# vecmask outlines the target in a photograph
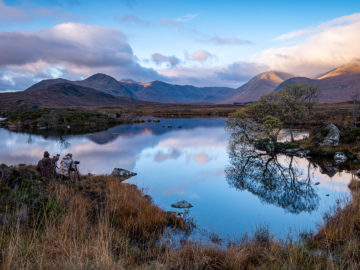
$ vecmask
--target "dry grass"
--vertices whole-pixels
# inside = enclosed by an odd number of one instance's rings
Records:
[[[154,244],[167,226],[183,229],[187,229],[184,220],[168,214],[150,202],[149,198],[145,196],[133,185],[121,183],[111,176],[100,176],[98,177],[88,177],[82,181],[82,187],[77,187],[52,183],[43,191],[54,197],[60,208],[64,210],[56,219],[43,215],[41,223],[35,221],[25,225],[18,222],[15,226],[0,226],[1,246],[0,269],[127,269],[130,264],[135,266],[149,259],[157,249]],[[154,250],[151,254],[148,250]]]
[[[168,214],[153,204],[136,186],[122,183],[112,176],[85,176],[81,182],[81,186],[51,183],[44,186],[43,192],[53,197],[61,211],[54,215],[48,210],[41,216],[41,222],[36,219],[26,222],[16,222],[9,225],[0,225],[0,270],[17,269],[147,269],[294,269],[358,269],[360,261],[360,196],[354,193],[354,199],[345,207],[339,206],[326,216],[324,224],[316,234],[310,235],[300,242],[275,240],[266,229],[259,229],[252,237],[244,236],[238,243],[229,243],[227,247],[221,247],[217,245],[206,245],[195,242],[185,242],[177,248],[159,243],[159,238],[168,226],[184,230],[188,229],[184,220]]]

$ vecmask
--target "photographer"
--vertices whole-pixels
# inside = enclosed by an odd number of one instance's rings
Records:
[[[50,155],[48,151],[45,151],[42,159],[38,162],[36,170],[39,171],[41,177],[45,177],[52,180],[56,178],[56,164],[59,159],[59,156],[61,155],[58,154],[52,158],[50,158]]]
[[[60,163],[60,167],[57,169],[57,173],[63,180],[65,179],[69,179],[70,177],[70,172],[73,167],[73,162],[74,162],[72,158],[72,154],[68,153],[65,157],[64,156]]]

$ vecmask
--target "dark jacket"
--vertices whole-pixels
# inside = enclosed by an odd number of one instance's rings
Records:
[[[45,177],[49,179],[54,179],[56,174],[55,170],[56,168],[56,163],[59,159],[59,157],[58,156],[52,157],[54,158],[45,157],[38,162],[37,169],[40,173],[41,178],[42,177]]]

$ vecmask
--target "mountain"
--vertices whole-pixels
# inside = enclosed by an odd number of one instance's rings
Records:
[[[94,75],[93,75],[84,80],[74,82],[75,84],[80,85],[86,87],[93,88],[97,90],[103,91],[103,92],[117,96],[128,97],[134,97],[133,93],[123,85],[123,84],[112,77],[105,74],[99,73]]]
[[[157,102],[168,103],[219,103],[223,100],[230,97],[235,93],[235,89],[224,87],[197,87],[189,85],[176,85],[170,84],[160,81],[153,81],[153,82],[142,84],[142,88],[139,88],[135,93],[136,97],[142,100]]]
[[[85,80],[73,81],[62,79],[56,79],[44,80],[28,88],[27,91],[37,89],[61,82],[71,83],[72,84],[95,89],[115,96],[129,97],[152,102],[175,103],[220,103],[224,100],[228,99],[232,96],[237,93],[235,89],[224,87],[197,87],[189,85],[175,85],[159,81],[155,81],[147,83],[141,83],[130,80],[122,80],[118,81],[112,77],[105,74],[98,73],[89,77]]]
[[[319,101],[322,103],[329,103],[349,101],[356,91],[360,91],[360,65],[356,63],[350,63],[334,69],[320,76],[315,79],[311,79],[304,77],[295,77],[285,81],[278,86],[275,90],[276,91],[288,85],[299,83],[299,84],[303,84],[316,86],[320,89],[320,94]]]
[[[56,84],[61,83],[71,83],[71,81],[61,78],[57,78],[59,79],[51,79],[43,80],[37,83],[26,89],[27,90],[33,90],[42,88],[47,86]]]
[[[254,77],[248,82],[242,86],[237,89],[236,88],[237,94],[226,100],[224,103],[245,102],[249,102],[258,100],[262,96],[270,93],[281,83],[286,80],[294,76],[283,72],[273,71],[268,72],[262,73]]]
[[[101,91],[108,94],[125,97],[134,97],[133,93],[128,89],[121,83],[112,77],[105,74],[98,73],[91,76],[84,80],[72,81],[60,78],[59,79],[55,79],[43,80],[33,85],[25,90],[32,90],[42,88],[46,86],[53,85],[59,83],[70,83],[72,84],[90,88]]]
[[[334,69],[314,79],[303,77],[296,77],[287,73],[276,71],[271,71],[259,74],[240,87],[236,89],[225,87],[197,87],[190,85],[181,85],[171,84],[160,81],[154,81],[147,83],[141,83],[129,79],[118,81],[112,77],[105,74],[98,73],[84,80],[72,81],[61,79],[44,80],[28,88],[27,91],[43,88],[54,84],[63,83],[70,83],[74,85],[95,89],[114,96],[123,97],[128,97],[141,100],[153,102],[172,103],[218,103],[223,104],[239,102],[249,102],[258,100],[261,96],[278,90],[288,85],[297,84],[313,85],[318,87],[321,91],[320,102],[341,102],[350,100],[354,92],[360,89],[360,66],[357,62],[353,62]]]
[[[40,107],[49,107],[53,108],[62,107],[81,107],[104,106],[126,104],[137,104],[142,102],[130,98],[122,97],[117,97],[94,89],[68,83],[57,83],[59,84],[50,85],[37,89],[32,89],[23,91],[7,93],[0,93],[0,108],[3,110],[10,110],[19,106],[28,105],[36,105]]]

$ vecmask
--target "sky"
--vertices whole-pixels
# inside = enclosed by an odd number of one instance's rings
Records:
[[[73,80],[83,79],[96,73],[105,73],[117,79],[130,79],[141,82],[148,82],[158,80],[178,84],[190,84],[198,86],[227,86],[237,88],[259,73],[274,70],[286,72],[298,76],[315,77],[336,67],[360,59],[360,1],[307,1],[289,1],[191,0],[104,0],[100,1],[84,0],[0,0],[0,91],[22,90],[41,80],[60,77]]]

